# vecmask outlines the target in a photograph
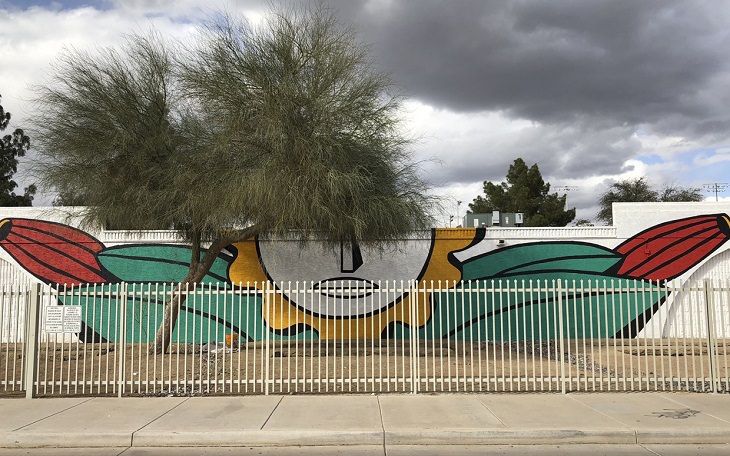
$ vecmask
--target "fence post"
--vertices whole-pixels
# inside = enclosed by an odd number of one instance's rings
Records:
[[[121,398],[123,394],[126,364],[126,317],[127,295],[127,283],[122,281],[119,295],[120,305],[118,307],[119,311],[118,320],[119,336],[116,351],[119,355],[118,368],[118,377],[117,381],[118,389],[118,397]]]
[[[264,332],[265,330],[264,341],[264,355],[265,359],[264,366],[264,394],[269,395],[269,379],[270,357],[270,327],[272,323],[271,321],[270,308],[272,299],[271,282],[267,280],[265,284],[264,297],[263,304],[265,307],[264,311],[265,319]]]
[[[409,314],[410,328],[410,336],[411,380],[412,394],[418,394],[418,364],[418,355],[417,351],[418,343],[418,328],[416,324],[418,320],[417,309],[418,311],[418,294],[417,285],[415,280],[409,280],[410,305]],[[400,286],[403,286],[402,281]]]
[[[716,348],[715,350],[716,339],[714,319],[714,292],[710,279],[705,279],[704,282],[705,307],[706,315],[707,333],[708,353],[710,366],[709,367],[711,386],[713,394],[718,392],[717,383],[719,376],[716,372],[717,367]]]
[[[39,317],[41,306],[41,283],[35,283],[30,287],[29,294],[29,298],[26,302],[26,313],[24,333],[25,335],[23,359],[24,364],[23,377],[23,385],[25,389],[27,399],[32,398],[34,385],[37,374],[38,346],[39,330],[38,332]]]
[[[564,359],[565,351],[564,330],[563,299],[562,279],[557,279],[557,287],[555,288],[557,295],[558,317],[558,326],[559,348],[560,353],[558,354],[558,358],[560,369],[560,376],[561,390],[562,394],[567,394],[566,384],[565,361]]]

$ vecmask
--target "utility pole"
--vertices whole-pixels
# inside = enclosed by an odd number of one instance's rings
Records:
[[[570,185],[564,185],[560,186],[556,186],[555,188],[556,192],[568,192],[578,190],[579,187]],[[566,209],[567,207],[567,193],[566,195]]]
[[[711,183],[709,184],[703,184],[703,187],[708,190],[706,191],[713,192],[714,192],[716,197],[716,202],[719,201],[718,195],[720,192],[724,192],[728,187],[730,184],[726,183]]]

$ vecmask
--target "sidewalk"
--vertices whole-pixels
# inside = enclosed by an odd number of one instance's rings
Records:
[[[662,393],[501,394],[259,396],[131,398],[0,399],[0,448],[144,447],[297,446],[342,446],[466,445],[647,444],[697,444],[730,443],[730,394]]]

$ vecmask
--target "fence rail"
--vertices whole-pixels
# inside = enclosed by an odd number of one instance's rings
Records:
[[[346,282],[324,285],[304,282],[190,285],[125,283],[54,288],[33,283],[0,286],[2,341],[0,348],[0,394],[34,396],[96,395],[155,395],[408,392],[589,391],[670,391],[727,392],[730,379],[728,352],[730,341],[730,284],[707,281],[680,285],[673,283],[556,280],[533,282],[497,280],[451,283],[422,283],[410,282],[367,284]],[[155,351],[155,335],[170,305],[180,311],[167,348]]]

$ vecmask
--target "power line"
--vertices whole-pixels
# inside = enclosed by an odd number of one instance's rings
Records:
[[[709,192],[714,192],[716,197],[716,201],[718,201],[718,194],[723,192],[727,189],[730,184],[726,183],[711,183],[709,184],[703,184],[703,187]]]

